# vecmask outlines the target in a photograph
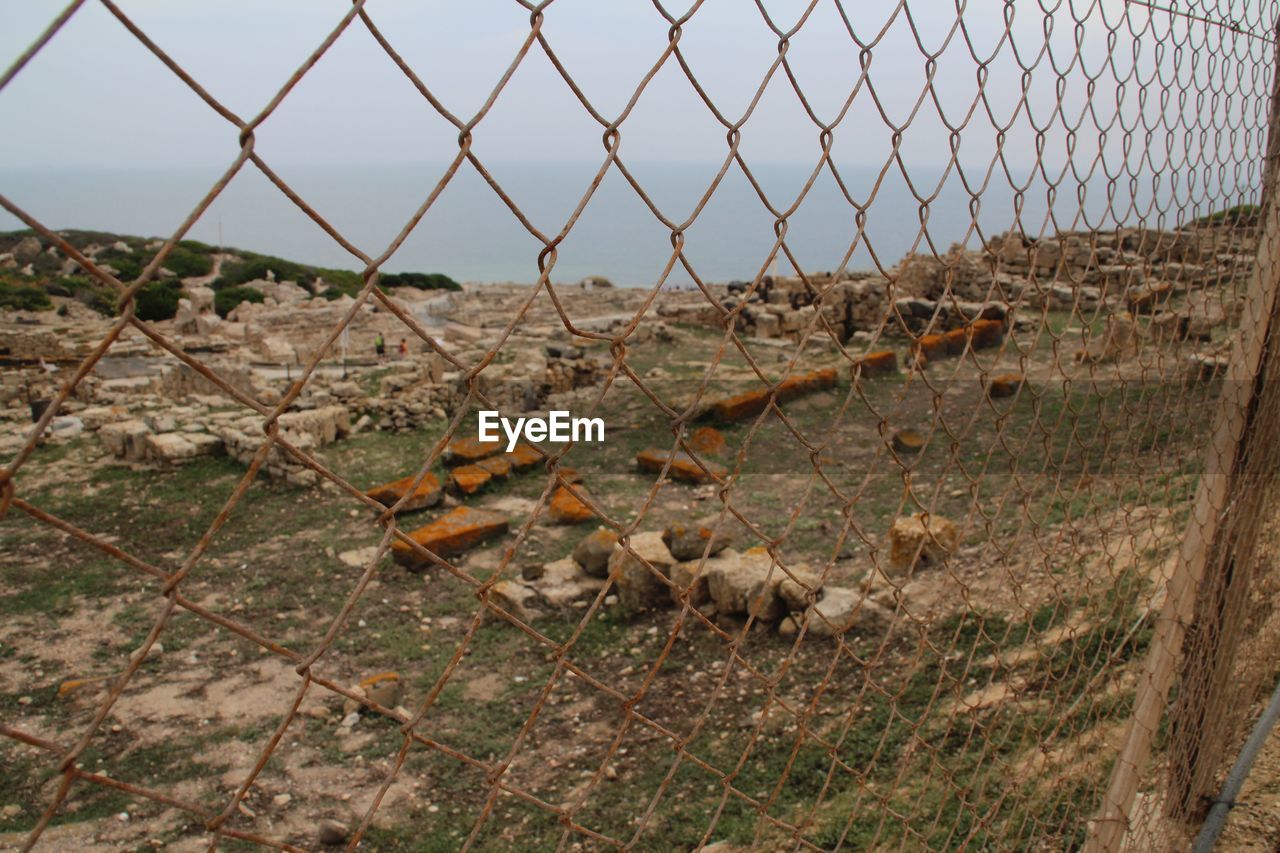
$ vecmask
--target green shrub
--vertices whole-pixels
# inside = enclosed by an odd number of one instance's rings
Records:
[[[380,277],[380,283],[386,287],[411,287],[423,290],[450,290],[457,291],[462,289],[458,283],[448,276],[440,273],[426,273],[410,272],[395,274],[396,273],[384,274]]]
[[[215,290],[232,287],[254,280],[266,279],[269,272],[273,273],[277,281],[293,281],[309,290],[313,289],[315,273],[299,264],[275,257],[259,255],[251,255],[237,262],[224,265],[220,276],[213,286]]]
[[[176,314],[181,293],[181,285],[175,281],[153,282],[146,285],[135,294],[136,316],[144,321],[155,321],[172,319]]]
[[[86,276],[69,276],[59,279],[56,285],[48,285],[51,293],[55,286],[95,311],[106,316],[112,315],[116,312],[117,296],[112,288],[96,279]]]
[[[144,267],[142,259],[132,253],[121,252],[114,249],[109,249],[99,253],[95,259],[95,263],[110,265],[116,272],[116,278],[122,282],[127,283],[137,278],[141,273]]]
[[[0,309],[37,311],[52,308],[52,303],[47,292],[39,285],[0,281]]]
[[[242,302],[260,303],[264,302],[264,295],[259,291],[249,287],[241,286],[234,286],[215,291],[214,307],[217,314],[224,318]]]
[[[192,250],[179,243],[165,259],[163,266],[175,273],[178,277],[183,278],[208,275],[214,266],[210,256]]]
[[[316,269],[319,278],[328,286],[323,295],[331,300],[340,295],[345,294],[354,296],[364,286],[364,281],[360,273],[348,270],[322,269]]]
[[[1243,204],[1226,209],[1218,211],[1196,220],[1193,224],[1201,226],[1207,226],[1221,223],[1226,224],[1248,226],[1254,226],[1258,224],[1261,216],[1261,208],[1255,205]]]

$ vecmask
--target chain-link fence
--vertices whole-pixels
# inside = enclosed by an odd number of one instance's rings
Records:
[[[8,604],[72,582],[80,620],[15,614],[5,672],[27,680],[48,643],[70,644],[73,669],[5,687],[6,831],[17,844],[84,845],[126,820],[157,843],[405,846],[939,848],[1169,847],[1187,843],[1275,674],[1275,571],[1268,558],[1274,416],[1269,379],[1276,274],[1274,172],[1275,3],[893,3],[872,11],[835,0],[811,0],[784,15],[762,0],[737,6],[770,30],[777,50],[745,111],[732,114],[712,97],[682,43],[703,10],[652,5],[669,32],[619,114],[601,112],[557,53],[555,20],[575,7],[523,1],[529,29],[514,57],[493,57],[496,86],[475,115],[454,115],[378,24],[379,4],[358,1],[254,117],[229,110],[111,0],[100,5],[240,136],[226,172],[129,281],[8,196],[0,204],[32,230],[40,251],[74,263],[118,296],[118,311],[94,347],[80,356],[2,473]],[[138,300],[220,193],[255,169],[352,256],[363,280],[314,338],[280,394],[258,394],[163,322],[138,319]],[[256,151],[255,135],[335,42],[363,28],[432,112],[458,131],[453,159],[391,244],[375,252],[346,238]],[[57,418],[96,402],[84,389],[122,341],[146,341],[263,434],[193,480],[152,468],[120,491],[113,465],[67,492],[61,457],[44,442]],[[443,336],[380,284],[381,271],[461,173],[476,173],[538,245],[535,285],[502,291],[502,320]],[[547,59],[602,138],[598,170],[563,223],[535,224],[472,147],[513,74],[535,55]],[[312,410],[336,353],[376,315],[435,359],[453,396],[400,432],[366,433],[361,448],[406,480],[388,493],[371,492],[373,463],[302,438],[288,418]],[[602,365],[573,404],[606,424],[605,446],[550,442],[500,458],[474,443],[478,408],[512,413],[504,370],[522,337],[568,339]],[[558,253],[603,181],[621,178],[671,238],[665,267],[610,326],[589,315],[583,286],[557,280]],[[726,136],[722,162],[689,212],[661,208],[628,158],[628,118],[659,71],[681,75]],[[705,281],[693,257],[699,218],[725,180],[743,178],[775,226],[748,282]],[[809,119],[808,178],[784,196],[760,179],[744,149],[761,96],[777,89],[795,96]],[[815,20],[838,29],[858,67],[843,103],[814,108],[791,55]],[[833,271],[817,273],[794,248],[793,219],[817,184],[836,187],[849,248]],[[919,213],[914,252],[899,261],[877,249],[877,212],[905,199]],[[843,137],[884,142],[873,181],[854,180],[833,153]],[[0,94],[81,13],[77,0],[0,76]],[[924,85],[907,101],[876,72],[890,52],[918,61]],[[940,170],[913,169],[903,142],[925,132],[951,152]],[[521,483],[470,493],[462,468],[486,461],[483,480],[532,463]],[[349,567],[316,548],[359,535],[377,543]],[[129,601],[130,650],[93,644]],[[446,478],[458,506],[409,515]],[[585,518],[599,527],[596,558],[575,528],[546,523]],[[262,702],[252,724],[225,725],[226,707]],[[930,221],[959,209],[968,227],[948,235]],[[158,510],[190,502],[204,509],[182,523]],[[663,287],[679,273],[695,285],[679,295]],[[284,470],[309,490],[267,478]]]

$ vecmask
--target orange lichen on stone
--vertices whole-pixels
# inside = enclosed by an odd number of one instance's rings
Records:
[[[544,461],[543,455],[531,445],[520,441],[512,451],[503,454],[503,458],[510,463],[515,470],[520,471],[538,465]]]
[[[927,442],[925,436],[913,429],[900,429],[891,437],[891,444],[894,450],[900,453],[914,454],[920,452],[925,446]]]
[[[990,319],[979,319],[968,325],[973,349],[977,350],[994,348],[999,347],[1003,340],[1005,331],[1004,323],[998,320]]]
[[[912,343],[913,352],[923,355],[929,361],[943,358],[947,353],[947,344],[943,335],[937,334],[931,334],[922,336]]]
[[[400,680],[400,676],[398,672],[394,671],[389,671],[368,677],[357,683],[364,689],[384,681],[396,681]]]
[[[687,441],[688,446],[696,453],[703,455],[720,456],[727,450],[727,443],[722,433],[713,427],[705,426],[694,431]]]
[[[768,407],[770,396],[770,389],[762,388],[723,399],[712,404],[710,412],[717,420],[730,422],[760,414]],[[833,387],[837,380],[837,372],[835,368],[825,368],[787,379],[777,386],[777,402],[783,402],[825,388]]]
[[[463,464],[472,463],[497,454],[502,451],[503,443],[499,440],[488,442],[482,442],[474,438],[457,438],[448,444],[444,454],[447,461],[451,464]]]
[[[590,508],[566,488],[561,487],[556,490],[550,503],[548,511],[549,519],[555,524],[576,524],[588,521],[596,517]]]
[[[947,332],[943,334],[943,338],[945,350],[948,355],[957,356],[962,355],[965,351],[968,340],[968,329],[961,327]]]
[[[1025,378],[1019,373],[1008,373],[989,379],[987,386],[987,393],[990,399],[1013,397],[1021,387]]]
[[[401,511],[410,511],[435,506],[442,497],[439,480],[434,473],[428,472],[414,489],[416,474],[375,487],[365,492],[366,496],[389,508],[412,490],[407,502],[401,507]]]
[[[509,525],[507,518],[497,513],[465,507],[458,507],[425,526],[411,532],[409,537],[435,555],[444,558],[464,552],[486,540],[506,533]],[[397,563],[412,570],[425,568],[431,562],[402,541],[397,540],[392,545],[392,555]]]
[[[856,359],[853,364],[854,376],[871,377],[893,374],[898,371],[897,354],[892,350],[883,350],[868,353]]]
[[[494,456],[482,460],[476,463],[476,466],[490,473],[493,477],[500,478],[505,478],[509,476],[513,469],[512,463],[500,456]]]
[[[668,475],[673,479],[697,484],[713,482],[713,476],[723,479],[728,473],[724,466],[705,460],[702,463],[706,471],[686,453],[678,452],[673,455],[667,451],[655,448],[649,448],[636,455],[636,460],[639,470],[658,473],[662,471],[668,459],[672,459]]]
[[[487,485],[492,478],[492,474],[480,466],[472,464],[458,467],[451,471],[448,480],[448,486],[452,491],[465,495],[472,495]]]

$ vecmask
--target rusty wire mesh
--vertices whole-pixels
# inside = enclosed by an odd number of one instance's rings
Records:
[[[555,53],[556,2],[527,3],[529,31],[481,109],[470,117],[452,114],[377,25],[378,6],[358,0],[256,116],[232,113],[109,0],[100,2],[140,43],[239,133],[240,147],[223,174],[133,281],[120,281],[7,196],[2,206],[119,295],[118,320],[69,378],[0,477],[7,523],[48,526],[149,580],[156,601],[146,638],[91,709],[36,732],[9,706],[2,732],[50,774],[26,844],[33,845],[85,792],[107,787],[188,815],[188,833],[288,849],[315,839],[276,833],[244,806],[256,782],[309,724],[299,712],[308,696],[333,694],[365,703],[331,653],[375,581],[402,574],[383,560],[394,541],[416,550],[443,586],[475,595],[446,655],[422,666],[425,687],[409,709],[370,708],[399,724],[397,746],[377,764],[382,780],[347,843],[395,841],[369,834],[387,791],[411,775],[453,808],[457,845],[668,846],[724,841],[772,847],[1064,847],[1082,844],[1102,803],[1181,542],[1197,535],[1190,510],[1223,386],[1212,379],[1227,345],[1270,313],[1245,290],[1270,291],[1255,257],[1264,218],[1256,208],[1211,220],[1214,213],[1267,201],[1267,138],[1274,78],[1274,3],[1157,7],[1116,1],[975,6],[900,1],[874,22],[841,0],[813,0],[789,26],[760,0],[739,5],[776,35],[777,53],[745,113],[727,116],[707,93],[680,43],[704,3],[678,14],[654,0],[669,37],[618,116],[600,113]],[[858,594],[889,614],[887,624],[818,631],[821,611],[801,611],[788,638],[760,632],[755,614],[735,622],[710,617],[662,571],[653,576],[678,594],[652,645],[627,665],[582,649],[616,577],[558,631],[525,621],[495,600],[494,585],[517,574],[524,545],[558,487],[579,496],[623,541],[651,527],[650,507],[684,485],[653,477],[624,514],[601,499],[586,452],[570,446],[547,450],[545,486],[489,575],[429,552],[358,485],[282,434],[277,420],[303,396],[320,363],[366,304],[390,313],[461,375],[468,395],[435,443],[412,460],[422,479],[487,398],[482,380],[532,306],[548,304],[575,339],[607,347],[611,363],[591,411],[607,411],[610,394],[637,393],[714,483],[718,523],[739,525],[768,554],[771,578],[789,577],[811,592],[837,578],[850,545],[873,574]],[[141,334],[260,418],[265,440],[221,507],[204,534],[166,565],[121,550],[105,532],[66,521],[23,492],[42,435],[81,382],[124,334]],[[135,312],[134,298],[214,200],[247,166],[258,170],[362,266],[364,288],[275,405],[253,398]],[[393,242],[375,253],[352,244],[255,152],[255,132],[348,29],[365,28],[433,112],[457,128],[457,154]],[[296,669],[296,691],[268,729],[253,734],[253,768],[229,791],[186,793],[99,771],[83,759],[105,739],[116,702],[142,679],[148,651],[184,611]],[[382,544],[357,577],[341,577],[346,599],[301,646],[276,639],[274,628],[185,593],[271,454],[287,454],[376,518]],[[379,274],[461,170],[475,170],[539,245],[536,286],[476,361],[464,361],[379,288]],[[602,134],[600,169],[568,219],[549,229],[531,222],[472,147],[513,74],[535,52],[545,55]],[[671,237],[671,252],[639,311],[618,332],[583,329],[556,271],[558,249],[608,175],[621,176]],[[685,217],[656,205],[624,156],[628,116],[660,69],[678,69],[726,134],[721,170]],[[515,726],[481,747],[439,723],[440,702],[479,637],[499,631],[511,652],[541,656]],[[746,177],[776,225],[754,279],[729,303],[684,253],[691,228],[728,173]],[[666,279],[683,268],[715,318],[702,372],[676,397],[634,365],[636,331],[653,321]],[[740,150],[761,95],[772,85],[793,93],[812,121],[812,172],[796,197],[771,197]],[[836,12],[863,70],[835,115],[816,113],[787,55],[818,6]],[[735,436],[728,470],[720,475],[686,439],[725,359],[741,358],[772,402]],[[569,684],[609,710],[607,735],[583,750],[587,773],[569,787],[530,764]],[[817,181],[830,178],[846,199],[850,248],[835,273],[814,274],[788,244],[789,222]],[[747,332],[752,295],[783,286],[769,272],[777,259],[792,265],[808,312],[775,365]],[[888,524],[912,512],[954,519],[961,543],[937,565],[905,575],[891,567]],[[1165,780],[1190,773],[1160,739],[1127,824],[1145,846],[1162,846],[1182,830],[1165,822]],[[919,206],[918,256],[898,266],[870,241],[882,186],[902,184]],[[869,252],[889,288],[879,316],[854,336],[833,318],[855,251]],[[874,62],[890,29],[910,33],[927,81],[912,104],[882,102]],[[858,196],[829,152],[840,137],[869,132],[859,118],[890,140],[875,186]],[[898,149],[902,138],[925,124],[950,140],[951,158],[938,185],[919,185]],[[982,259],[942,248],[929,223],[942,186],[961,186],[972,220],[961,241]],[[783,382],[815,366],[814,342],[843,378],[817,411],[779,398]],[[1007,304],[998,348],[986,352],[951,307],[961,302]],[[1,92],[86,4],[76,0],[0,78]],[[909,424],[926,437],[927,467],[892,445],[893,430]],[[901,353],[904,374],[872,379],[862,358],[888,348]],[[975,16],[1003,16],[1005,33],[990,46],[970,39]],[[1012,200],[1000,235],[978,213],[997,189]],[[971,99],[939,94],[941,69],[973,75]],[[1250,689],[1265,688],[1275,663],[1264,647],[1250,656]],[[692,679],[688,642],[719,655],[708,679]],[[803,486],[785,505],[768,508],[757,499],[783,480]],[[1223,719],[1222,743],[1238,738],[1249,704],[1242,700]],[[843,460],[851,434],[870,449],[854,471]],[[947,21],[939,40],[918,35],[920,16]],[[1267,623],[1270,602],[1254,595],[1250,627]],[[989,92],[992,68],[1017,68],[1000,79],[1019,88]],[[1011,145],[1035,152],[1033,167],[1012,164]],[[932,553],[943,530],[935,525],[915,549]],[[821,557],[795,544],[818,531]],[[936,335],[961,328],[957,353]],[[1011,398],[988,394],[1004,373]],[[617,764],[637,775],[612,781]]]

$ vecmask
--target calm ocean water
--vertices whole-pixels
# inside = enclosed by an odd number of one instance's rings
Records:
[[[0,191],[51,227],[89,229],[148,236],[168,236],[219,176],[217,168],[161,171],[0,172]],[[533,281],[540,245],[470,166],[466,163],[385,269],[439,271],[462,281]],[[670,234],[616,170],[610,172],[561,246],[552,281],[569,282],[601,274],[625,286],[652,286],[671,257]],[[443,171],[443,165],[417,165],[278,168],[294,189],[353,243],[372,255],[382,252],[423,201]],[[250,164],[246,166],[187,236],[329,267],[359,268],[359,263],[303,214]],[[701,278],[712,282],[751,278],[765,263],[774,239],[773,216],[735,165],[686,233],[686,255]],[[859,241],[847,265],[852,269],[874,267],[872,254],[888,267],[912,249],[923,250],[920,205],[898,172],[889,172],[879,183],[876,169],[845,169],[841,172],[855,201],[865,208],[865,240]],[[847,202],[829,173],[824,172],[789,221],[787,241],[804,269],[814,271],[838,268],[858,236],[858,210]],[[563,163],[486,164],[532,224],[548,235],[558,233],[592,179],[596,165]],[[928,233],[939,252],[964,239],[973,219],[970,195],[954,174],[937,189],[942,172],[934,167],[912,167],[911,176],[917,192],[933,197],[928,210]],[[714,177],[716,164],[629,164],[657,207],[673,221],[685,220]],[[752,168],[765,193],[779,207],[789,207],[810,173],[804,166],[771,165]],[[1006,230],[1015,219],[1014,195],[1005,178],[996,178],[982,194],[977,220],[990,233]],[[1032,181],[1023,195],[1022,222],[1030,233],[1044,229],[1047,205],[1045,185]],[[1104,191],[1090,187],[1084,208],[1097,227],[1114,227],[1118,216],[1108,216]],[[1062,228],[1083,227],[1074,186],[1055,206]],[[23,227],[17,219],[0,210],[0,231]],[[678,266],[668,281],[687,284],[690,275]],[[777,270],[788,273],[791,265],[781,258]]]

